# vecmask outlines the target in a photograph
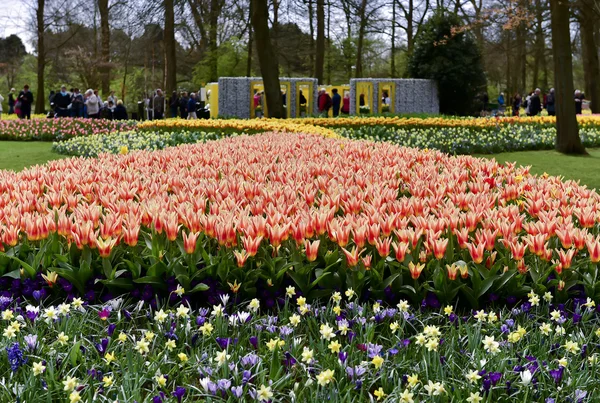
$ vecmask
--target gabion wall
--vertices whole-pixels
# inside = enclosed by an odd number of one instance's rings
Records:
[[[354,115],[357,114],[357,107],[356,103],[358,83],[372,83],[373,89],[373,98],[371,108],[371,113],[376,113],[379,99],[379,83],[394,83],[395,87],[395,93],[392,100],[394,113],[424,113],[439,114],[439,103],[437,85],[434,80],[418,79],[375,79],[361,78],[361,79],[350,79],[350,114]]]
[[[218,79],[219,103],[219,115],[225,117],[234,117],[246,119],[250,118],[251,110],[251,103],[253,100],[251,93],[252,83],[257,82],[262,82],[262,78],[258,77],[243,77],[239,78],[229,77],[223,77]],[[290,86],[289,93],[286,94],[286,102],[287,108],[290,108],[290,117],[298,117],[296,109],[297,97],[297,83],[313,83],[312,106],[314,110],[307,113],[315,115],[318,111],[317,98],[318,88],[316,79],[310,78],[279,78],[282,84],[289,82]]]

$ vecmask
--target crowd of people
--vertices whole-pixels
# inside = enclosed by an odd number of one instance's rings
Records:
[[[83,117],[122,120],[128,119],[127,109],[121,100],[117,99],[113,90],[104,102],[96,90],[89,89],[82,94],[78,88],[67,89],[65,85],[58,92],[51,91],[49,96],[50,110],[47,117]],[[210,118],[210,91],[206,92],[207,102],[202,101],[201,92],[173,91],[171,97],[165,98],[162,90],[158,89],[145,97],[144,103],[147,120],[166,118],[168,108],[168,117],[178,117],[186,119]],[[520,116],[523,107],[527,116],[537,116],[545,109],[550,117],[556,114],[555,91],[553,87],[545,94],[538,88],[523,97],[518,93],[508,100],[502,92],[497,99],[498,107],[497,114],[504,115],[509,107],[511,116]],[[341,114],[348,115],[350,111],[350,95],[347,91],[342,99],[337,88],[333,88],[330,95],[324,87],[318,90],[317,107],[319,115],[328,117],[330,110],[335,118]],[[13,87],[8,94],[8,114],[16,114],[22,119],[30,119],[34,96],[27,84],[18,94]],[[576,114],[582,114],[585,96],[582,91],[576,90],[573,96]],[[253,98],[255,111],[262,111],[264,107],[264,91],[255,91]],[[489,112],[489,98],[486,92],[479,95],[483,114]],[[300,106],[307,105],[307,98],[299,91]],[[384,91],[382,101],[384,105],[390,105],[390,99]],[[364,94],[360,94],[359,103],[362,108],[366,104]],[[0,93],[0,119],[2,115],[2,104],[4,98]],[[286,105],[286,94],[282,92],[283,105]]]
[[[158,89],[151,94],[145,97],[144,101],[147,120],[162,119],[166,117],[179,117],[183,119],[187,119],[210,118],[210,106],[208,102],[201,102],[201,91],[195,92],[179,91],[181,92],[173,91],[170,97],[165,98],[162,89]],[[207,98],[210,98],[210,91],[207,91]],[[166,106],[168,106],[168,116],[166,116]]]
[[[34,98],[32,93],[29,88],[29,85],[25,84],[22,91],[17,94],[15,88],[11,88],[11,89],[8,95],[8,103],[9,109],[8,114],[17,114],[19,118],[26,119],[31,119],[31,109],[34,102]],[[2,95],[0,95],[0,119],[3,111],[2,106],[2,102],[4,102],[4,99]]]
[[[510,106],[512,116],[520,116],[521,112],[521,108],[524,108],[526,116],[537,116],[545,109],[549,116],[556,116],[556,99],[554,87],[544,94],[539,87],[523,97],[520,93],[516,93],[510,100],[510,105],[506,104],[504,93],[500,93],[498,100],[498,111],[501,115],[505,113],[507,106]],[[581,90],[575,90],[573,97],[575,105],[575,110],[578,115],[583,114],[583,103],[585,96]],[[484,111],[487,110],[484,98]]]
[[[345,115],[349,114],[350,110],[350,94],[348,93],[345,94],[343,100],[337,88],[333,88],[330,92],[334,95],[329,95],[325,89],[321,88],[318,92],[318,98],[317,102],[319,115],[324,116],[328,116],[331,109],[334,118],[340,115],[340,112]]]
[[[95,119],[101,118],[115,120],[124,120],[128,119],[128,114],[125,106],[122,101],[117,99],[113,90],[105,101],[102,100],[97,90],[89,89],[82,94],[78,88],[71,88],[68,92],[66,86],[63,85],[59,91],[51,91],[49,96],[50,110],[48,117],[83,117]]]

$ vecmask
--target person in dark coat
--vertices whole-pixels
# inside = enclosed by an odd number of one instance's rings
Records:
[[[12,87],[9,93],[8,98],[9,111],[8,113],[9,115],[14,113],[14,109],[16,101],[15,100],[15,89],[13,88]]]
[[[113,114],[113,119],[116,120],[127,120],[128,118],[127,110],[123,104],[122,100],[118,100],[115,108]]]
[[[538,87],[531,97],[530,100],[529,108],[529,112],[528,116],[536,116],[540,113],[542,109],[542,105],[540,97],[541,91]]]
[[[179,100],[180,117],[183,119],[187,119],[188,113],[188,101],[189,101],[187,92],[183,92]]]
[[[170,100],[169,98],[170,117],[175,119],[178,115],[178,113],[179,99],[176,91],[173,91]]]
[[[25,119],[31,119],[31,107],[34,101],[33,95],[29,89],[29,87],[26,83],[23,90],[19,93],[18,99],[21,103],[21,113],[20,118]]]
[[[54,106],[54,110],[56,114],[56,117],[69,117],[69,112],[68,107],[71,102],[71,97],[67,91],[65,86],[62,86],[60,92],[55,94],[53,100]]]
[[[301,89],[299,92],[299,95],[300,105],[305,105],[307,104],[307,100],[305,96],[304,97],[303,93]]]
[[[518,117],[520,114],[520,110],[522,98],[521,97],[517,92],[513,98],[512,107],[512,115]]]
[[[342,99],[338,92],[338,88],[334,88],[333,90],[332,88],[333,97],[332,95],[332,100],[333,116],[335,117],[339,116],[339,115]]]
[[[585,98],[584,94],[579,90],[576,90],[574,96],[576,114],[580,115],[582,112],[583,101]]]
[[[549,116],[555,116],[556,112],[555,105],[555,92],[554,88],[551,88],[546,98],[546,108]]]

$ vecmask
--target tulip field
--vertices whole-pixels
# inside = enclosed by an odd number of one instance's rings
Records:
[[[600,400],[600,269],[600,195],[584,186],[549,175],[532,175],[529,168],[463,154],[552,147],[553,120],[547,117],[527,119],[377,118],[262,120],[175,120],[114,123],[73,119],[0,122],[0,139],[52,140],[54,151],[76,157],[52,161],[18,172],[0,170],[0,402],[149,402],[242,401],[287,402],[329,401],[444,402],[591,402]],[[600,120],[591,115],[580,120],[583,141],[589,146],[600,146]]]

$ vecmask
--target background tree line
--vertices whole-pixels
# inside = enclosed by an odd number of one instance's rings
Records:
[[[31,11],[19,24],[24,30],[22,38],[11,36],[0,41],[0,71],[4,88],[30,83],[37,97],[36,111],[43,111],[49,90],[56,89],[63,83],[84,88],[99,88],[105,97],[111,89],[128,102],[135,102],[154,88],[196,90],[205,83],[217,80],[219,76],[260,75],[259,53],[263,52],[265,36],[253,28],[253,14],[264,13],[277,71],[283,76],[316,76],[321,83],[342,84],[354,77],[409,77],[411,73],[409,62],[426,21],[435,14],[449,15],[459,23],[451,35],[462,33],[473,39],[481,54],[487,89],[493,100],[501,90],[507,92],[507,96],[539,87],[546,90],[553,86],[554,74],[550,2],[541,0],[339,0],[334,2],[329,0],[94,0],[90,2],[57,0],[26,0],[24,7]],[[598,60],[600,37],[600,5],[598,0],[571,0],[568,5],[569,26],[575,88],[583,89],[589,99],[598,98],[600,70]],[[34,50],[31,55],[24,52],[23,40],[30,41]]]

